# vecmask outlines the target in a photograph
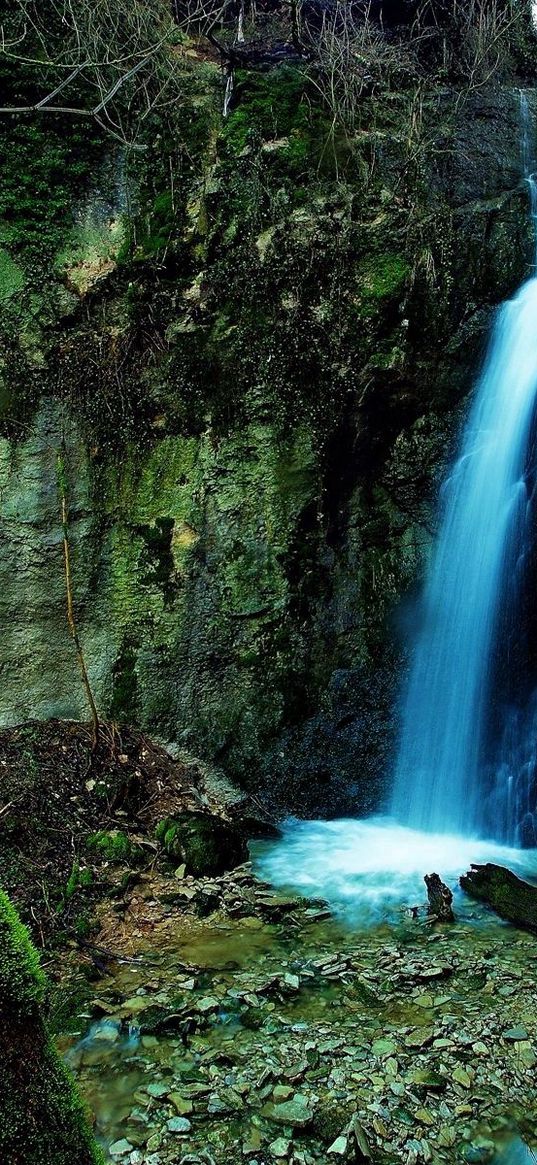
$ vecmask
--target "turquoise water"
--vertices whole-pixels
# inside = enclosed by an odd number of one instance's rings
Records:
[[[515,849],[475,837],[417,831],[387,818],[380,817],[367,820],[305,821],[291,820],[284,824],[281,837],[276,841],[253,843],[251,847],[254,868],[260,876],[279,888],[292,889],[310,898],[326,900],[335,915],[354,925],[365,925],[385,919],[395,923],[404,911],[423,904],[426,899],[424,875],[436,870],[453,891],[457,916],[470,918],[476,911],[476,905],[458,890],[459,877],[474,863],[493,862],[507,866],[526,878],[537,879],[537,851]]]

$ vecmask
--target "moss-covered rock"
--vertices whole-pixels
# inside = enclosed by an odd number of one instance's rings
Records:
[[[184,864],[186,873],[198,877],[217,875],[238,865],[247,859],[248,853],[246,842],[240,831],[230,824],[211,815],[199,813],[186,813],[176,817],[166,819],[159,823],[155,833],[165,852],[175,865]]]
[[[105,860],[115,863],[127,862],[136,858],[138,847],[134,846],[127,835],[122,830],[101,830],[91,835],[87,843],[90,850],[94,850]]]
[[[0,1072],[2,1083],[0,1094],[0,1157],[11,1165],[102,1165],[103,1159],[89,1132],[85,1111],[66,1068],[61,1061],[47,1033],[43,1020],[43,1007],[46,985],[37,954],[26,931],[4,893],[0,890]]]

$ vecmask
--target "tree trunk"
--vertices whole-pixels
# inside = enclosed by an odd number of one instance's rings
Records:
[[[460,878],[460,884],[463,890],[472,897],[484,902],[492,908],[501,917],[523,928],[537,932],[537,888],[519,878],[511,870],[489,863],[483,866],[473,865],[468,873]]]
[[[429,904],[428,912],[431,920],[436,920],[442,922],[450,922],[454,921],[454,917],[452,907],[453,895],[450,889],[441,880],[438,874],[435,873],[425,876],[424,880],[426,884]]]
[[[97,749],[100,733],[100,726],[98,713],[92,691],[84,655],[77,628],[74,613],[70,547],[67,495],[65,479],[65,471],[63,459],[59,454],[57,459],[58,483],[60,493],[63,540],[64,569],[65,577],[68,627],[74,644],[83,683],[91,714],[93,729],[93,749]]]

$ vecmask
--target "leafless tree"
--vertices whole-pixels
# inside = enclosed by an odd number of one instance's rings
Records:
[[[0,113],[66,113],[94,119],[101,127],[136,149],[143,148],[144,124],[154,111],[162,111],[183,99],[187,61],[182,45],[184,35],[205,40],[220,56],[227,79],[227,110],[232,89],[234,67],[266,67],[286,59],[313,66],[309,74],[331,112],[334,122],[354,134],[363,94],[408,87],[420,72],[423,44],[432,50],[426,70],[430,80],[458,72],[461,88],[468,92],[492,82],[508,55],[510,37],[517,22],[530,19],[529,8],[520,0],[453,0],[442,6],[434,0],[420,0],[413,24],[399,35],[385,30],[372,1],[361,3],[351,0],[282,0],[259,5],[243,0],[46,0],[4,0],[4,18],[0,23],[0,58],[31,71],[33,91],[39,94],[33,103],[1,106]]]
[[[48,0],[12,0],[8,14],[0,25],[0,58],[31,71],[33,84],[43,92],[33,104],[14,103],[0,108],[0,114],[26,112],[71,114],[92,119],[109,133],[135,148],[141,148],[142,126],[152,112],[174,105],[183,94],[186,59],[181,52],[181,33],[168,0]],[[225,0],[189,0],[184,12],[184,24],[202,32],[219,20]]]
[[[496,0],[457,0],[454,11],[454,19],[457,26],[459,50],[459,66],[466,88],[473,91],[490,83],[498,73],[508,54],[510,37],[522,14],[521,5],[509,6]]]
[[[399,40],[387,37],[383,28],[371,15],[371,3],[364,13],[358,14],[352,0],[336,0],[335,4],[324,14],[320,29],[306,30],[310,52],[316,67],[313,76],[313,82],[331,112],[334,127],[338,124],[351,134],[357,129],[363,97],[381,89],[385,92],[405,79],[416,77],[416,62],[412,48]]]

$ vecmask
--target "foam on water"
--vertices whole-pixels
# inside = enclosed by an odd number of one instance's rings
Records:
[[[258,875],[277,887],[298,891],[308,898],[321,898],[327,902],[335,914],[352,922],[372,922],[384,917],[395,917],[402,909],[422,903],[426,897],[423,879],[425,874],[435,871],[456,891],[460,875],[468,870],[471,864],[492,861],[506,866],[527,877],[537,877],[537,850],[519,851],[493,842],[457,835],[425,833],[405,827],[386,817],[363,820],[307,821],[290,820],[284,825],[281,839],[276,842],[257,842],[252,847],[254,867]]]

